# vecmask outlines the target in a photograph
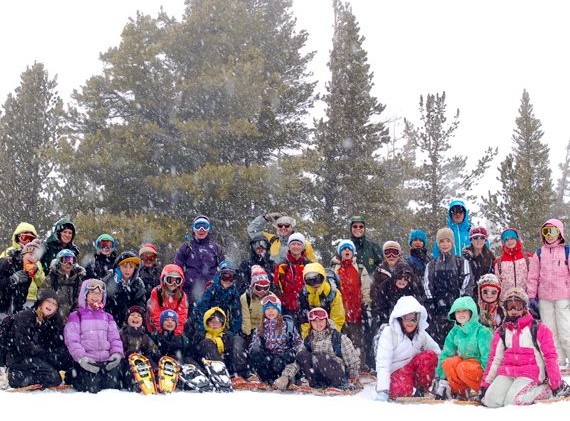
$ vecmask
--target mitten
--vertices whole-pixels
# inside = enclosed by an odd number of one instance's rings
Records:
[[[468,248],[464,248],[462,251],[462,256],[467,260],[472,260],[473,258],[473,252]]]
[[[91,358],[87,357],[81,357],[79,361],[79,365],[85,370],[93,374],[97,374],[100,370],[100,367],[98,366],[96,361]]]
[[[287,376],[283,375],[282,375],[273,382],[273,386],[278,390],[282,390],[280,391],[286,390],[289,384],[289,379]]]
[[[267,221],[272,222],[285,215],[285,213],[281,212],[273,212],[266,214],[264,217]]]
[[[122,357],[119,353],[115,353],[110,356],[110,357],[106,365],[105,366],[106,371],[110,371],[117,367],[120,363]]]
[[[23,270],[19,270],[10,276],[9,280],[12,285],[15,286],[22,284],[26,284],[26,283],[30,282],[30,278],[27,272]]]
[[[377,392],[375,398],[374,396],[374,400],[382,402],[387,402],[389,398],[388,392],[384,390],[382,390]]]

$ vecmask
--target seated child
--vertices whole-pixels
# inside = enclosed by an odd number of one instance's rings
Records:
[[[166,309],[160,315],[160,332],[157,331],[150,334],[151,339],[157,344],[159,353],[159,358],[163,356],[170,356],[177,360],[180,364],[189,363],[195,363],[192,358],[190,341],[185,335],[176,333],[179,320],[177,312],[171,309]]]
[[[480,389],[480,384],[487,362],[492,335],[492,331],[480,323],[477,305],[471,297],[466,296],[455,299],[448,313],[448,319],[455,323],[446,337],[442,351],[439,358],[439,362],[436,373],[438,378],[438,382],[436,390],[436,399],[447,399],[454,396],[467,400],[471,399],[471,390],[478,393]]]
[[[294,364],[296,355],[302,346],[302,341],[291,316],[281,316],[281,302],[274,294],[269,294],[261,300],[263,319],[259,327],[254,331],[249,353],[249,363],[262,381],[273,385],[278,389],[285,391],[291,379],[282,373],[288,364]]]
[[[433,381],[439,355],[441,351],[438,345],[426,331],[428,326],[426,309],[413,296],[404,296],[399,299],[390,315],[389,324],[382,331],[378,340],[376,359],[377,382],[376,389],[377,393],[375,400],[386,401],[390,398],[409,396],[424,396]]]

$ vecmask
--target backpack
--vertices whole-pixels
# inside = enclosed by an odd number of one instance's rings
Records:
[[[568,263],[570,251],[570,245],[566,244],[564,245],[565,253],[565,265],[568,266]],[[539,259],[539,263],[540,262],[541,256],[541,248],[539,248],[536,250],[536,254]]]
[[[14,315],[7,315],[0,323],[0,367],[6,366],[6,358],[7,354],[11,351],[13,343],[13,333]]]
[[[533,319],[533,321],[530,327],[531,335],[533,343],[536,349],[540,351],[540,348],[537,339],[538,323],[536,319]],[[506,348],[505,338],[506,332],[503,324],[501,324],[498,329],[499,329],[499,333],[503,344]]]

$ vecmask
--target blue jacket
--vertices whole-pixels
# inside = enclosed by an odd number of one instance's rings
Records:
[[[453,251],[456,256],[462,256],[463,249],[471,244],[470,237],[471,222],[470,217],[470,213],[464,201],[460,199],[453,199],[448,206],[447,219],[447,226],[454,232],[454,247]],[[463,220],[459,225],[453,222],[450,212],[451,207],[461,205],[465,210],[465,215]],[[435,242],[432,253],[435,260],[438,258],[440,254],[439,248],[437,242]]]

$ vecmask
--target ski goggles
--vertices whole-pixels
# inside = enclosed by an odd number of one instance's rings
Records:
[[[179,286],[181,285],[183,280],[182,278],[183,277],[170,275],[171,276],[165,276],[163,280],[165,284],[170,286],[174,285]]]
[[[504,303],[504,305],[507,311],[516,310],[516,311],[520,311],[524,310],[526,306],[525,303],[519,300],[509,300]]]
[[[309,311],[308,316],[307,316],[309,321],[321,320],[325,320],[328,319],[328,314],[326,310],[322,308],[318,307],[319,308],[313,308],[313,309]]]
[[[410,314],[404,315],[401,317],[402,321],[407,322],[417,322],[418,320],[418,315],[414,313],[415,314]]]
[[[396,258],[400,256],[400,251],[397,249],[385,249],[383,253],[385,257],[392,258]]]
[[[324,277],[320,274],[308,274],[304,279],[306,284],[312,286],[318,285],[324,282]]]
[[[31,241],[35,239],[37,237],[32,233],[20,233],[18,236],[19,242],[26,243]]]
[[[76,260],[75,256],[63,256],[60,258],[60,262],[63,264],[74,264]]]
[[[465,213],[465,209],[463,206],[459,205],[455,205],[451,207],[449,212],[451,213],[449,214],[454,214]]]
[[[261,305],[262,307],[267,305],[270,304],[276,305],[280,305],[280,301],[277,296],[276,296],[272,294],[268,294],[267,296],[263,297],[263,299],[261,301]]]
[[[396,277],[397,280],[403,280],[401,279],[408,281],[408,282],[411,281],[412,277],[412,274],[405,272]]]
[[[543,236],[548,237],[553,237],[557,238],[560,234],[560,230],[557,227],[553,226],[544,226],[541,231]]]
[[[100,242],[99,247],[101,249],[112,249],[114,248],[114,244],[112,241],[106,240],[104,240]]]
[[[102,293],[106,291],[106,286],[101,280],[100,282],[96,282],[88,284],[86,287],[87,291],[90,292],[97,292]]]
[[[193,223],[192,227],[193,231],[197,232],[198,231],[207,232],[211,229],[211,225],[209,222],[205,221],[196,221],[198,222]]]
[[[158,257],[154,254],[150,253],[144,253],[144,254],[140,256],[141,260],[145,262],[154,262],[157,258]]]
[[[269,291],[270,286],[269,281],[260,281],[256,283],[255,283],[253,287],[253,289],[257,292],[264,292]]]

